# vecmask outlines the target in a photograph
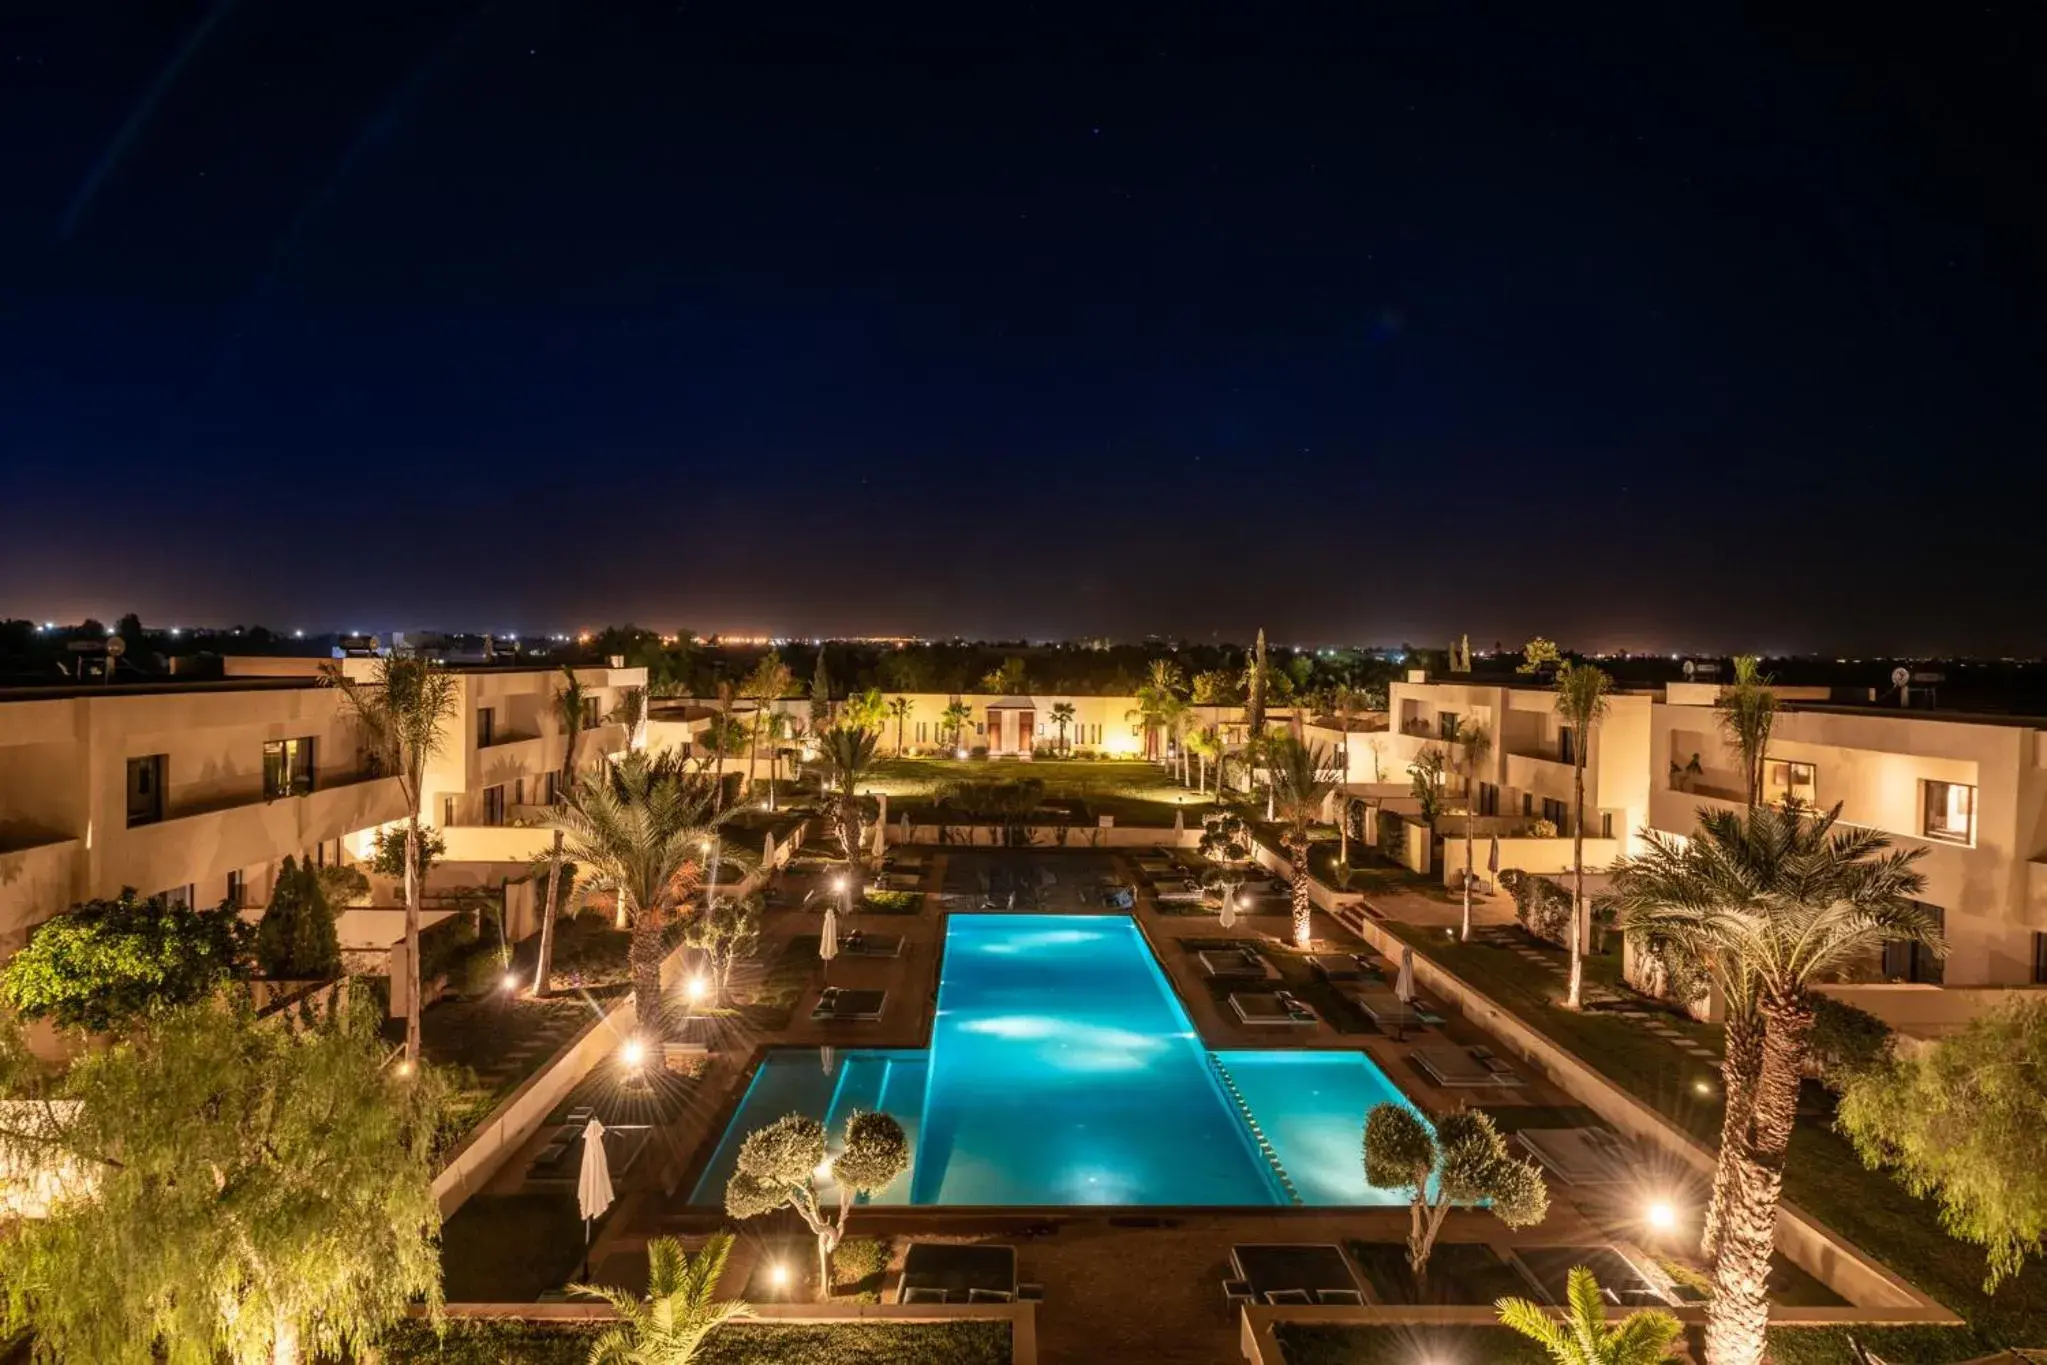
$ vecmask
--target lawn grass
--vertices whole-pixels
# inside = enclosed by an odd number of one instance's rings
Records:
[[[1009,1323],[985,1321],[894,1323],[852,1321],[827,1325],[755,1323],[730,1324],[712,1334],[695,1357],[695,1365],[1007,1365],[1011,1355]],[[380,1344],[385,1365],[584,1365],[596,1327],[495,1320],[450,1319],[440,1334],[423,1321],[409,1320],[393,1328]]]
[[[471,1196],[442,1227],[443,1292],[449,1302],[531,1302],[546,1290],[557,1289],[578,1273],[583,1246],[583,1229],[573,1191]]]
[[[1094,826],[1099,816],[1109,815],[1119,827],[1171,828],[1177,810],[1188,827],[1198,827],[1201,816],[1215,808],[1208,798],[1183,787],[1156,765],[1142,761],[998,760],[891,759],[878,764],[867,789],[889,795],[891,821],[907,813],[913,823],[938,823],[942,817],[937,798],[954,783],[1033,780],[1044,783],[1043,816]]]
[[[1914,1197],[1885,1173],[1866,1168],[1847,1141],[1832,1129],[1821,1105],[1803,1105],[1785,1170],[1784,1191],[1789,1200],[1968,1321],[1984,1340],[1998,1346],[2047,1345],[2047,1269],[2035,1262],[1992,1294],[1982,1292],[1983,1250],[1946,1235],[1934,1204]],[[1523,1019],[1708,1146],[1716,1147],[1721,1116],[1718,1069],[1684,1056],[1625,1017],[1601,1010],[1571,1011],[1561,1007],[1562,980],[1539,971],[1506,949],[1481,942],[1455,943],[1417,925],[1389,925],[1394,933]],[[1616,988],[1620,969],[1616,955],[1587,959],[1587,982]],[[1671,1024],[1717,1049],[1720,1029],[1671,1015]],[[1712,1093],[1699,1093],[1702,1080]]]

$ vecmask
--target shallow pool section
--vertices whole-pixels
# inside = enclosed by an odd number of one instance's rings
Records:
[[[1136,924],[1127,916],[954,915],[949,920],[936,1016],[929,1050],[777,1049],[764,1059],[692,1195],[693,1204],[718,1205],[744,1135],[792,1111],[823,1119],[835,1140],[852,1111],[881,1108],[905,1124],[914,1154],[911,1171],[875,1202],[953,1206],[1235,1206],[1384,1204],[1395,1198],[1364,1186],[1361,1165],[1362,1118],[1371,1104],[1404,1097],[1362,1052],[1205,1050]]]

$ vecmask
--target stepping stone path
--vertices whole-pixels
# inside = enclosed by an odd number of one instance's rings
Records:
[[[1643,1030],[1667,1042],[1688,1056],[1717,1065],[1721,1059],[1718,1053],[1676,1027],[1666,1016],[1637,1007],[1629,1006],[1613,1011],[1627,1016],[1638,1023]]]

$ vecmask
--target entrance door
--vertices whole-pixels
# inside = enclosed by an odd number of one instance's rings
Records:
[[[991,755],[1000,752],[1002,748],[1002,712],[991,707],[987,710],[986,733],[987,749]]]
[[[1016,748],[1019,753],[1027,754],[1031,752],[1033,745],[1035,721],[1035,712],[1026,710],[1017,713],[1018,722]]]

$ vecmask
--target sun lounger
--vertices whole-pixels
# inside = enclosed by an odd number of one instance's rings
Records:
[[[1264,1301],[1269,1305],[1312,1305],[1315,1299],[1307,1289],[1282,1289],[1265,1291]]]
[[[1379,982],[1379,973],[1368,965],[1366,960],[1357,955],[1310,955],[1304,960],[1312,973],[1322,979],[1337,985],[1360,985]]]
[[[906,1304],[944,1304],[948,1296],[943,1288],[930,1286],[915,1286],[902,1289],[899,1296],[899,1302]]]
[[[1284,992],[1266,993],[1249,993],[1233,992],[1230,996],[1230,1005],[1241,1021],[1248,1026],[1289,1026],[1312,1025],[1318,1022],[1318,1017],[1310,1007]]]
[[[1415,1047],[1412,1054],[1418,1065],[1438,1085],[1450,1087],[1522,1086],[1526,1081],[1498,1058],[1483,1050],[1444,1044]]]
[[[1221,1283],[1226,1306],[1255,1302],[1256,1294],[1249,1281],[1241,1279],[1224,1279]]]
[[[975,1287],[968,1290],[966,1301],[971,1304],[998,1303],[1009,1303],[1014,1301],[1014,1295],[1008,1291]]]
[[[1363,1297],[1361,1291],[1342,1289],[1323,1289],[1315,1291],[1315,1299],[1318,1304],[1327,1305],[1363,1306]]]
[[[859,990],[829,987],[823,991],[811,1016],[813,1020],[827,1022],[874,1022],[881,1018],[887,992],[880,990]]]
[[[1390,990],[1369,988],[1341,990],[1342,997],[1361,1011],[1379,1028],[1397,1032],[1418,1026],[1420,1021],[1415,1011]]]
[[[1268,966],[1263,957],[1253,949],[1204,950],[1196,954],[1206,974],[1214,978],[1233,979],[1237,978],[1264,979],[1269,975]]]
[[[1618,1183],[1629,1179],[1636,1156],[1628,1143],[1606,1128],[1574,1127],[1570,1128],[1523,1129],[1514,1138],[1540,1165],[1568,1185],[1591,1185]]]
[[[861,929],[848,934],[840,944],[842,952],[849,955],[873,958],[892,958],[900,955],[903,938],[899,935],[869,933]]]

